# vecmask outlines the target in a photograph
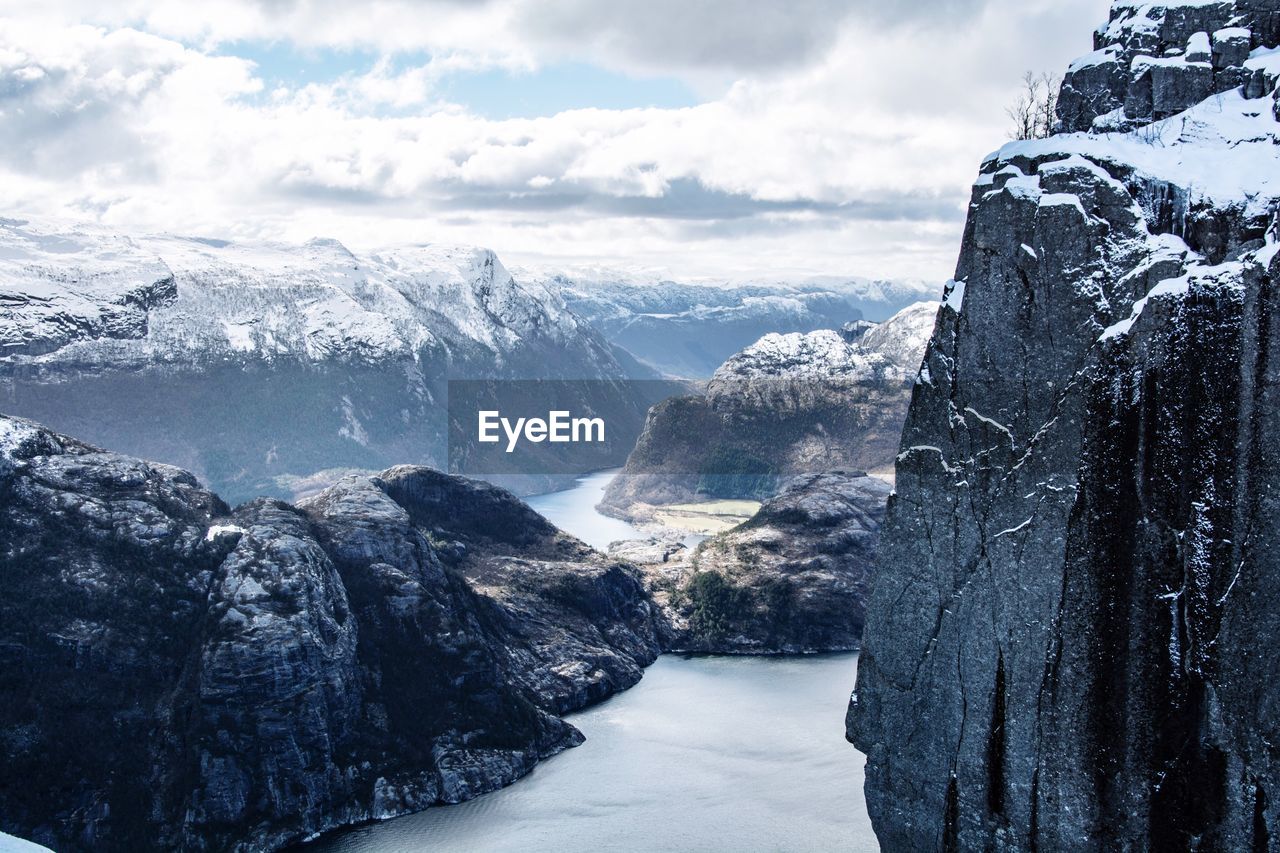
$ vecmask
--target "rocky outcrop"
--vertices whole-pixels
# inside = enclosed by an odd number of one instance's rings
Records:
[[[492,252],[477,248],[422,245],[355,254],[333,239],[297,244],[243,243],[164,236],[122,235],[96,227],[0,219],[0,409],[124,452],[181,466],[233,501],[264,495],[293,499],[335,481],[346,470],[376,471],[401,461],[448,467],[448,380],[608,380],[565,385],[574,409],[607,416],[614,437],[637,436],[651,404],[645,384],[618,380],[655,377],[575,315],[553,289],[516,280]],[[571,459],[559,465],[533,464],[530,473],[574,473]]]
[[[1010,144],[984,163],[974,192],[958,268],[922,367],[905,425],[847,732],[867,757],[866,803],[885,850],[1270,850],[1280,838],[1280,778],[1272,745],[1280,735],[1274,688],[1280,673],[1268,648],[1280,634],[1274,515],[1276,408],[1276,220],[1280,183],[1272,92],[1254,88],[1252,69],[1273,55],[1280,9],[1275,2],[1116,4],[1099,48],[1114,66],[1149,74],[1175,46],[1192,45],[1178,63],[1199,63],[1209,41],[1214,80],[1193,107],[1174,100],[1125,112],[1134,131],[1062,134],[1047,140]],[[1119,108],[1121,87],[1105,74],[1090,79],[1078,62],[1063,89],[1064,127],[1110,127],[1074,116],[1080,101],[1096,114]]]
[[[1073,62],[1066,74],[1058,103],[1059,127],[1067,132],[1101,129],[1129,129],[1178,114],[1214,95],[1239,90],[1249,99],[1272,95],[1280,68],[1280,63],[1264,52],[1253,56],[1252,49],[1280,44],[1280,17],[1270,0],[1220,0],[1216,2],[1114,2],[1109,21],[1095,33],[1095,51]]]
[[[678,541],[656,537],[647,541],[615,543],[609,554],[642,566],[669,626],[664,644],[673,651],[739,654],[793,654],[856,649],[860,641],[868,592],[875,573],[875,551],[890,486],[865,474],[836,471],[797,477],[747,521],[690,549]]]
[[[892,465],[914,377],[938,308],[936,301],[914,304],[873,329],[851,325],[839,332],[826,330],[805,334],[770,334],[728,360],[713,376],[705,395],[669,398],[650,410],[645,427],[622,472],[609,485],[600,509],[632,520],[650,520],[656,506],[722,498],[766,499],[791,477],[838,468],[876,471]]]
[[[394,468],[373,477],[348,477],[299,506],[261,498],[232,510],[185,471],[106,452],[20,420],[0,416],[0,683],[7,700],[0,704],[0,829],[62,849],[271,849],[339,825],[463,800],[513,781],[546,757],[582,739],[559,715],[633,685],[658,652],[658,623],[638,573],[564,535],[507,492],[414,466]]]

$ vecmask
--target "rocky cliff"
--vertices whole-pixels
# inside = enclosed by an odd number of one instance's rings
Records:
[[[642,566],[666,620],[664,646],[673,651],[731,654],[795,654],[856,649],[862,636],[865,607],[875,572],[875,552],[890,487],[882,481],[856,472],[835,471],[797,477],[746,522],[688,549],[681,541],[659,538],[614,544],[609,553]]]
[[[1280,576],[1275,547],[1277,324],[1277,207],[1280,197],[1276,93],[1280,6],[1273,0],[1230,2],[1116,3],[1093,54],[1073,65],[1063,86],[1059,134],[1047,140],[1010,144],[984,162],[974,190],[958,267],[911,398],[848,725],[849,738],[868,755],[866,796],[884,850],[1271,850],[1280,845],[1278,666],[1269,649],[1280,636]]]
[[[103,451],[21,420],[0,416],[0,689],[0,744],[0,829],[62,849],[271,849],[343,824],[464,800],[510,782],[582,736],[558,716],[632,685],[658,653],[658,623],[639,574],[558,531],[513,496],[495,487],[412,467],[393,468],[373,477],[348,477],[297,507],[264,498],[231,509],[183,470]]]
[[[922,302],[904,309],[882,324],[850,324],[842,331],[822,330],[806,334],[768,334],[724,363],[709,382],[706,395],[671,397],[653,408],[623,471],[608,486],[601,509],[630,519],[647,520],[654,506],[717,498],[768,498],[790,477],[838,468],[875,471],[891,467],[915,375],[938,308],[937,302]]]
[[[651,399],[640,390],[647,386],[618,380],[654,376],[575,315],[553,288],[517,281],[490,250],[422,244],[356,254],[332,239],[294,245],[119,234],[98,226],[4,220],[0,222],[0,408],[104,446],[181,466],[233,501],[267,494],[291,499],[334,481],[344,468],[372,472],[401,461],[446,466],[448,379],[534,379],[609,380],[583,385],[575,408],[607,415],[616,434],[638,435]]]

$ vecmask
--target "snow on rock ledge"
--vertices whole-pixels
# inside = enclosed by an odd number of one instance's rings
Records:
[[[1057,109],[1063,131],[1081,131],[1108,126],[1129,128],[1177,114],[1213,95],[1241,88],[1251,99],[1271,94],[1277,78],[1273,68],[1246,63],[1250,50],[1277,46],[1280,41],[1280,15],[1268,0],[1245,0],[1216,2],[1200,0],[1165,3],[1114,2],[1109,22],[1095,33],[1095,51],[1073,62],[1065,77]]]

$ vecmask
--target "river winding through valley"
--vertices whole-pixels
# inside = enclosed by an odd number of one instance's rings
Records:
[[[863,757],[843,739],[843,717],[856,671],[856,653],[797,658],[663,657],[647,670],[640,684],[602,704],[568,717],[586,736],[587,742],[543,763],[518,783],[471,801],[336,833],[307,847],[316,853],[384,853],[414,851],[594,853],[613,851],[878,851],[862,797]],[[603,516],[594,509],[614,470],[583,477],[572,490],[530,498],[527,502],[557,525],[601,550],[611,541],[642,536],[631,524]]]

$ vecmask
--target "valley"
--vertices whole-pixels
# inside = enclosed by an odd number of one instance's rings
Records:
[[[693,851],[1189,853],[1280,850],[1280,565],[1280,453],[1280,101],[1280,0],[1120,0],[1047,4],[648,4],[381,2],[374,7],[236,2],[174,11],[147,0],[120,7],[55,2],[0,15],[0,171],[10,192],[0,216],[0,852]]]

